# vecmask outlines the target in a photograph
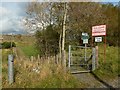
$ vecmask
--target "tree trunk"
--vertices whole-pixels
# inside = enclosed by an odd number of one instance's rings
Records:
[[[65,12],[64,15],[63,26],[62,39],[62,63],[64,70],[66,69],[66,65],[65,52],[64,48],[65,46],[65,36],[66,24],[67,11],[67,6],[66,8],[67,4],[66,2],[64,8]]]

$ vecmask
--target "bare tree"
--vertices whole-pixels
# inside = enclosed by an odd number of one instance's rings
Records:
[[[64,69],[66,69],[66,64],[65,51],[65,37],[66,25],[67,12],[67,3],[64,3],[64,9],[65,13],[64,11],[63,25],[62,38],[62,60]]]
[[[31,31],[29,30],[34,31],[40,30],[39,31],[43,30],[44,31],[48,25],[50,25],[52,22],[52,17],[51,16],[52,12],[52,8],[51,7],[52,3],[48,2],[44,2],[43,4],[43,2],[39,2],[35,1],[36,2],[32,2],[28,3],[27,7],[26,12],[28,15],[29,16],[25,18],[26,22],[25,24],[28,29],[26,30]],[[45,42],[45,47],[46,45],[45,50],[46,52],[45,53],[46,58],[48,56],[47,53],[48,52],[47,47],[47,42]],[[44,37],[46,41],[46,36],[44,33]]]

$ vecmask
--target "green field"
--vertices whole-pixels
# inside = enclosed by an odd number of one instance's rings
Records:
[[[25,56],[29,57],[32,56],[37,56],[39,53],[35,46],[33,45],[19,45],[20,50],[21,49]]]

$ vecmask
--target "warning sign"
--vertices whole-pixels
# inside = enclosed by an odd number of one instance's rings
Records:
[[[100,25],[98,26],[93,26],[92,29],[92,36],[105,36],[106,34],[106,25]]]

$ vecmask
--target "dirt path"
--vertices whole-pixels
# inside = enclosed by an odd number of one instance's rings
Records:
[[[116,80],[110,81],[106,83],[106,81],[104,81],[97,77],[95,74],[91,73],[80,73],[78,74],[73,74],[77,79],[88,85],[89,86],[85,88],[118,88],[118,78],[114,79]]]
[[[26,59],[26,57],[20,48],[21,47],[16,46],[18,47],[14,48],[14,50],[13,50],[16,56],[17,61],[18,60],[22,60]]]

